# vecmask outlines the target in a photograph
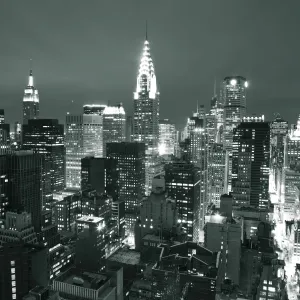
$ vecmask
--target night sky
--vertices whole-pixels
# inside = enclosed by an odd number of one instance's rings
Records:
[[[0,0],[0,107],[5,109],[7,121],[11,123],[22,119],[22,99],[29,68],[29,59],[33,58],[33,69],[36,85],[40,94],[40,116],[47,118],[58,118],[63,122],[67,111],[74,113],[81,113],[83,104],[93,103],[112,104],[122,101],[128,114],[132,113],[132,101],[138,67],[145,35],[145,23],[148,19],[148,34],[161,97],[161,118],[169,118],[181,127],[196,107],[197,100],[208,108],[213,91],[214,77],[219,84],[226,75],[243,75],[249,80],[249,88],[247,100],[248,112],[264,113],[272,119],[273,113],[278,112],[287,120],[294,123],[300,111],[299,91],[300,79],[300,0],[294,0],[147,0],[53,0],[49,1],[33,0],[20,1],[14,0]]]

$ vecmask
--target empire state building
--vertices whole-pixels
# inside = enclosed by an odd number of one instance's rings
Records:
[[[137,78],[136,90],[134,93],[134,109],[133,132],[133,140],[137,142],[141,142],[146,144],[146,154],[152,156],[158,153],[159,123],[159,96],[153,62],[151,57],[149,43],[146,35],[143,51]]]
[[[34,80],[32,70],[30,70],[30,73],[28,79],[28,84],[26,88],[25,88],[23,100],[23,124],[28,124],[28,120],[31,119],[37,119],[39,116],[39,96],[38,91],[34,86]]]

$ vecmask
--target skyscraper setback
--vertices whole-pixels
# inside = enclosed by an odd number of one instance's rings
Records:
[[[27,87],[25,88],[23,100],[23,124],[27,124],[29,119],[37,119],[39,116],[39,97],[38,90],[35,88],[34,83],[34,79],[32,70],[30,70],[30,74],[29,74]]]

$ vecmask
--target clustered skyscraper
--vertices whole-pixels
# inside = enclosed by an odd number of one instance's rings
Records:
[[[274,295],[291,295],[299,282],[300,262],[300,195],[300,119],[289,129],[289,124],[278,115],[271,123],[262,116],[247,114],[247,96],[248,82],[244,76],[228,76],[221,82],[219,94],[216,79],[208,111],[197,100],[197,111],[190,114],[182,133],[178,131],[170,119],[160,119],[160,95],[146,31],[133,100],[133,116],[128,116],[121,102],[111,105],[97,104],[85,104],[82,111],[75,114],[66,113],[65,128],[57,119],[39,119],[39,95],[34,83],[33,70],[30,71],[23,99],[23,124],[16,122],[12,133],[6,121],[4,109],[0,109],[0,299],[75,299],[120,299],[124,296],[129,299],[186,299],[199,300],[225,299],[276,299]]]

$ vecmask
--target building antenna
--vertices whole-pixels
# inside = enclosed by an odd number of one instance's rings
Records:
[[[30,75],[32,75],[32,68],[33,70],[32,66],[32,62],[33,64],[32,59],[31,57],[29,63]]]
[[[199,113],[199,100],[197,100],[197,116]]]
[[[145,38],[147,42],[148,40],[148,32],[147,19],[146,21],[145,34]]]
[[[216,77],[214,80],[214,97],[218,96],[217,95],[217,90],[216,81]]]

